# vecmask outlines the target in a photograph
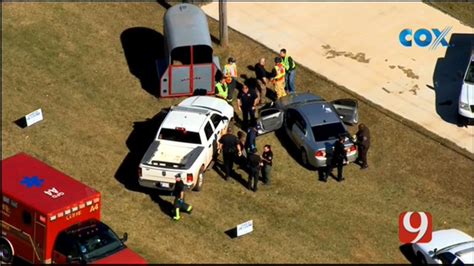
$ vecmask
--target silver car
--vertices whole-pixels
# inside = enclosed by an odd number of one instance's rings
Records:
[[[358,114],[357,101],[350,99],[340,99],[329,103],[319,96],[309,93],[296,93],[281,98],[276,101],[272,107],[261,110],[258,122],[258,135],[263,134],[277,130],[282,127],[294,144],[300,150],[301,161],[305,166],[310,165],[317,168],[326,167],[326,152],[332,152],[334,144],[340,135],[346,136],[345,145],[349,162],[355,161],[357,157],[357,150],[356,146],[352,141],[344,123],[355,124],[358,122]]]

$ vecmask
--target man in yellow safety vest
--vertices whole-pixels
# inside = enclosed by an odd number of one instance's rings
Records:
[[[280,56],[282,60],[282,64],[284,65],[286,73],[286,79],[285,90],[290,93],[294,93],[295,91],[295,83],[296,65],[294,61],[291,56],[288,56],[287,53],[286,49],[281,49],[280,52]]]
[[[280,57],[276,57],[274,61],[275,61],[275,65],[273,70],[272,73],[272,79],[274,86],[275,91],[278,99],[282,97],[287,95],[285,91],[285,84],[286,72],[281,59]]]
[[[223,73],[226,81],[231,91],[232,91],[236,88],[238,84],[237,83],[238,74],[237,70],[236,61],[233,57],[229,57],[228,59],[228,63],[224,66],[224,70]]]
[[[215,88],[215,96],[219,98],[221,98],[225,100],[229,103],[233,102],[232,101],[232,94],[229,94],[228,85],[227,87],[226,78],[223,76],[222,76],[219,82],[216,83]]]

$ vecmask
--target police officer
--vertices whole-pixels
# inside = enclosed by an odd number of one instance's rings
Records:
[[[255,193],[257,190],[257,184],[258,184],[260,168],[261,158],[257,153],[257,149],[255,148],[251,150],[248,156],[249,177],[248,184],[248,188],[249,190],[253,190]],[[252,186],[252,182],[253,184],[253,189]]]
[[[250,115],[250,121],[253,125],[256,121],[255,113],[257,105],[259,101],[259,99],[257,95],[254,90],[250,91],[248,87],[245,84],[241,92],[239,93],[237,98],[238,102],[238,107],[241,112],[242,112],[243,118],[243,128],[247,130],[249,117]]]
[[[365,169],[368,168],[367,157],[367,153],[370,146],[370,132],[368,128],[365,124],[361,123],[358,127],[358,131],[356,134],[356,138],[357,138],[356,142],[358,147],[358,156],[357,160],[361,165],[361,169]]]
[[[174,214],[173,220],[177,221],[181,219],[180,212],[181,211],[189,212],[190,214],[193,208],[192,205],[188,205],[184,200],[184,192],[185,186],[181,178],[181,174],[179,174],[175,176],[176,180],[175,187],[173,193],[175,197],[174,206],[174,210],[175,216]]]
[[[327,153],[326,164],[327,162],[327,171],[325,177],[322,181],[326,182],[328,177],[332,174],[333,167],[337,167],[337,181],[341,182],[342,181],[344,180],[343,173],[343,166],[347,161],[347,156],[344,144],[345,136],[341,135],[340,135],[338,139],[334,144],[334,150],[331,155]]]
[[[222,136],[219,141],[219,152],[223,152],[223,159],[225,175],[224,179],[227,181],[229,177],[233,171],[233,164],[237,157],[243,155],[240,147],[238,138],[232,134],[232,128],[229,126],[227,130],[227,134]]]
[[[254,149],[256,149],[256,144],[257,130],[258,130],[256,122],[252,122],[250,127],[248,128],[245,143],[245,149],[248,153],[249,152]]]

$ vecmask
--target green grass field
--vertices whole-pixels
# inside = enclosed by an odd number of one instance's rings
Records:
[[[272,133],[258,138],[257,143],[261,152],[264,144],[272,144],[275,156],[272,187],[263,187],[256,193],[248,191],[237,181],[226,182],[213,170],[208,171],[202,192],[187,193],[187,199],[195,208],[191,216],[185,215],[178,224],[171,221],[168,211],[172,197],[147,193],[129,185],[136,176],[137,161],[156,132],[159,120],[154,115],[183,99],[158,99],[143,88],[138,76],[145,80],[150,79],[146,58],[138,62],[127,60],[131,48],[148,51],[150,44],[158,41],[163,31],[162,18],[165,10],[161,5],[153,3],[130,4],[56,3],[41,4],[25,3],[2,3],[3,22],[2,159],[24,151],[102,192],[103,200],[103,220],[120,235],[126,231],[130,234],[127,245],[153,263],[315,263],[332,262],[407,263],[406,259],[400,251],[398,236],[398,215],[405,211],[428,211],[433,215],[433,229],[457,228],[473,235],[472,197],[474,160],[473,155],[459,150],[415,125],[402,123],[403,119],[359,98],[360,120],[369,126],[372,134],[372,146],[369,152],[370,169],[361,172],[355,164],[345,168],[346,181],[341,184],[332,179],[327,183],[317,182],[317,174],[301,166],[288,150],[284,140]],[[230,49],[215,49],[222,59],[231,55],[238,57],[239,72],[253,78],[253,72],[247,69],[247,65],[254,65],[259,57],[273,58],[276,54],[235,31],[230,31]],[[347,90],[300,66],[296,84],[329,100],[353,96]],[[44,121],[29,128],[22,129],[12,122],[37,108],[43,108]],[[254,232],[239,239],[231,239],[223,232],[249,219],[254,219]],[[210,21],[212,36],[218,36],[218,24]],[[134,32],[149,32],[136,39],[131,38]],[[133,44],[124,49],[125,37]],[[136,30],[138,26],[149,30]],[[245,180],[247,176],[239,170]]]

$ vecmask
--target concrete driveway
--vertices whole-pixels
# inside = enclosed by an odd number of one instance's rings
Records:
[[[309,3],[260,3],[228,2],[228,25],[276,51],[286,47],[289,54],[299,63],[323,75],[369,100],[422,126],[440,136],[449,140],[474,154],[474,126],[466,127],[458,126],[456,116],[460,82],[468,61],[471,43],[474,43],[474,29],[464,25],[457,20],[423,3],[325,3],[321,2]],[[399,36],[402,29],[409,28],[414,32],[421,28],[442,30],[451,27],[445,39],[455,46],[447,48],[440,45],[435,49],[414,45],[408,48],[400,45]],[[203,6],[204,11],[211,17],[218,19],[218,2]]]

